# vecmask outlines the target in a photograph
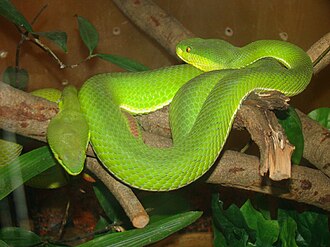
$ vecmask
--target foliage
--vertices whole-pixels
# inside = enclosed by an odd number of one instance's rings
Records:
[[[213,228],[215,236],[214,242],[214,246],[221,246],[227,247],[232,246],[239,247],[252,246],[269,247],[273,246],[280,247],[280,246],[287,247],[304,247],[311,246],[325,247],[330,245],[330,233],[328,227],[328,219],[326,215],[309,211],[301,213],[290,210],[279,209],[277,213],[277,219],[271,219],[268,211],[256,210],[248,199],[240,209],[234,203],[227,209],[223,209],[223,203],[218,198],[218,194],[213,194],[212,198]]]
[[[21,39],[17,48],[15,67],[8,67],[3,74],[3,81],[19,89],[26,89],[29,77],[27,71],[19,66],[19,61],[20,49],[23,43],[28,40],[33,42],[54,57],[59,64],[61,68],[65,68],[69,67],[74,68],[82,62],[72,65],[67,65],[63,64],[54,52],[49,49],[46,45],[41,42],[40,37],[45,38],[49,41],[57,45],[65,52],[67,52],[67,33],[60,31],[53,31],[41,32],[33,30],[32,25],[27,20],[16,8],[9,0],[0,1],[0,15],[4,17],[15,25],[21,34]],[[93,52],[97,47],[99,40],[99,35],[95,27],[85,18],[81,16],[77,16],[79,33],[82,40],[89,52],[89,56],[82,61],[86,61],[97,57],[114,64],[129,71],[139,71],[148,70],[147,67],[137,62],[125,57],[118,55],[100,53],[100,54]]]

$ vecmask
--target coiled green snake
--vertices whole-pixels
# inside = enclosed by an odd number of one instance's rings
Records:
[[[92,146],[102,164],[118,179],[136,188],[154,191],[164,191],[176,189],[189,184],[199,178],[213,165],[222,148],[230,131],[236,113],[245,98],[252,92],[263,92],[276,89],[289,97],[298,94],[306,88],[312,76],[312,62],[305,52],[296,46],[287,42],[262,40],[251,43],[241,48],[236,47],[222,40],[193,38],[179,42],[176,50],[179,57],[188,64],[174,66],[143,72],[110,73],[96,75],[87,80],[79,91],[78,98],[83,115],[87,120]],[[134,114],[146,113],[161,108],[170,103],[170,119],[173,141],[173,146],[168,148],[155,148],[144,144],[140,135],[136,136],[132,135],[129,122],[123,112],[127,111]],[[85,151],[79,154],[68,155],[56,154],[62,163],[84,163]],[[88,130],[75,132],[85,132],[84,139],[78,146],[85,150]],[[47,137],[51,146],[64,146],[51,139],[52,135]],[[77,119],[76,114],[70,113],[68,119]],[[78,108],[70,101],[69,108]],[[64,138],[61,131],[54,135]],[[78,129],[79,123],[73,127]],[[80,173],[79,169],[74,173]],[[56,148],[52,147],[54,153]]]

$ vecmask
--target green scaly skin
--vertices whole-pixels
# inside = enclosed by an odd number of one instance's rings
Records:
[[[289,96],[296,95],[305,89],[312,77],[312,64],[310,59],[303,50],[289,43],[278,41],[257,41],[241,48],[235,47],[226,42],[219,40],[205,40],[197,38],[183,41],[177,45],[177,55],[190,65],[180,65],[151,71],[134,73],[114,73],[97,75],[86,81],[79,93],[79,101],[89,126],[92,145],[98,157],[106,168],[119,179],[134,187],[146,190],[163,191],[177,189],[194,181],[204,174],[212,165],[219,154],[226,140],[236,113],[245,98],[253,91],[262,92],[270,90],[277,90]],[[171,102],[170,117],[173,135],[173,146],[169,148],[156,148],[145,145],[141,138],[135,138],[130,132],[122,108],[134,114],[150,112],[163,107]],[[275,59],[280,62],[283,66],[278,64]]]

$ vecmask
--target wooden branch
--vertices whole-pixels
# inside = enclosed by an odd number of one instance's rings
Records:
[[[311,58],[314,63],[314,69],[313,67],[314,74],[318,73],[319,72],[328,65],[330,64],[330,33],[328,33],[325,35],[315,43],[311,46],[311,47],[307,52],[307,53]]]
[[[42,141],[46,142],[46,133],[49,122],[56,114],[58,112],[58,108],[57,104],[48,101],[44,99],[27,94],[20,90],[15,89],[0,81],[0,129],[7,130],[25,136]]]
[[[232,187],[264,193],[283,198],[313,205],[324,209],[330,211],[330,194],[329,189],[330,181],[328,177],[324,175],[321,171],[301,166],[292,165],[292,179],[275,182],[265,177],[261,177],[258,172],[259,162],[257,157],[248,155],[233,151],[228,150],[224,154],[207,180],[208,183],[217,184],[228,187]]]
[[[323,127],[315,121],[311,119],[301,111],[297,110],[299,116],[302,123],[305,148],[304,147],[303,157],[307,159],[311,163],[325,174],[330,178],[330,131]]]
[[[239,154],[240,159],[228,158],[221,158],[220,163],[216,164],[215,170],[211,174],[208,182],[221,184],[221,185],[247,189],[264,193],[272,193],[281,197],[307,203],[313,205],[329,210],[329,200],[330,194],[324,189],[329,187],[330,179],[324,176],[322,173],[310,168],[292,168],[292,179],[299,178],[303,178],[291,184],[287,182],[278,183],[270,182],[268,180],[257,175],[259,162],[257,157],[253,157],[243,154]],[[0,83],[0,109],[4,109],[3,106],[8,108],[12,107],[10,111],[6,112],[0,111],[0,128],[13,132],[17,131],[23,135],[40,140],[45,140],[46,127],[50,119],[58,109],[53,104],[24,92],[13,88],[1,82]],[[167,137],[156,138],[160,136],[147,131],[142,134],[147,143],[155,146],[162,147],[171,145],[171,140]],[[95,159],[89,159],[86,166],[103,181],[109,180],[105,177],[111,176],[100,166],[95,164]],[[117,199],[122,201],[122,205],[125,211],[128,212],[136,207],[127,206],[124,202],[129,203],[132,199],[127,197],[119,198],[125,194],[118,191],[119,186],[113,186],[109,185],[108,188],[112,188],[111,192],[115,194]],[[142,226],[147,220],[144,213],[141,213],[141,208],[137,207],[135,213],[129,213],[136,226]],[[45,117],[35,120],[36,111],[32,106],[39,105],[39,110],[42,109]],[[318,149],[329,150],[329,142],[321,142],[318,138]],[[167,111],[163,110],[153,114],[158,114],[157,118],[168,118]],[[260,180],[269,182],[265,188],[264,184],[256,183],[251,183],[255,186],[247,185],[247,181],[260,181]],[[250,109],[244,110],[244,107],[248,107],[249,101],[247,105],[242,106],[239,114],[245,114],[251,115]],[[236,172],[234,177],[231,168],[238,170],[234,167],[240,167],[243,166],[245,172]],[[316,145],[311,141],[306,143],[306,149],[312,149]],[[24,112],[23,116],[18,115],[23,111],[19,108],[20,102],[25,102]],[[311,120],[306,117],[306,121],[303,121],[303,129],[309,126]],[[279,184],[283,190],[288,192],[284,195],[277,193]],[[151,120],[151,126],[156,125],[155,129],[159,129],[159,125],[155,120],[155,125]],[[308,199],[307,193],[311,193],[315,195]],[[246,118],[238,115],[237,121],[242,121],[241,118]],[[310,183],[312,184],[312,189],[306,189]],[[252,97],[250,104],[256,104]],[[239,122],[235,123],[237,127],[241,126]],[[310,173],[314,179],[307,177]],[[230,168],[222,170],[222,166]],[[30,132],[29,125],[34,130]],[[281,100],[277,104],[282,105]],[[164,133],[168,135],[168,129]],[[330,159],[324,157],[325,161]],[[15,120],[20,116],[19,121]],[[319,191],[317,195],[315,191]],[[35,124],[30,124],[30,121]],[[328,145],[324,147],[321,145]],[[304,182],[305,180],[310,182]]]
[[[149,217],[142,205],[130,188],[123,184],[119,182],[114,178],[108,174],[108,173],[102,166],[95,158],[88,157],[86,161],[86,167],[100,179],[104,184],[113,194],[123,208],[125,212],[130,219],[134,227],[138,228],[142,228],[146,226],[149,221]]]

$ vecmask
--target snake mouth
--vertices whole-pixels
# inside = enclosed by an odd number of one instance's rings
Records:
[[[183,50],[179,47],[176,48],[176,53],[178,57],[182,60],[186,62],[184,58],[183,57]]]

